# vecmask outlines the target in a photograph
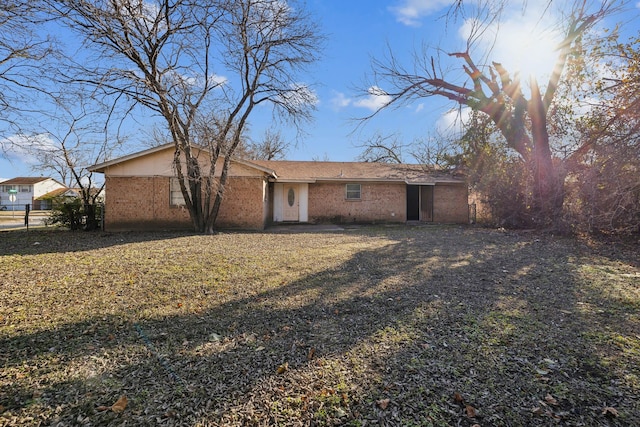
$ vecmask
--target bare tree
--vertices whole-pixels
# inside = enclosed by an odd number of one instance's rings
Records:
[[[436,170],[443,171],[456,169],[461,165],[458,157],[460,154],[460,148],[458,141],[454,141],[454,137],[437,133],[433,136],[427,137],[414,141],[409,148],[409,154],[426,168]]]
[[[260,141],[254,142],[247,138],[243,138],[236,150],[236,157],[252,160],[281,160],[285,158],[290,145],[283,137],[280,131],[270,129],[266,129]]]
[[[35,92],[42,89],[41,84],[45,68],[42,61],[54,51],[52,41],[45,37],[40,37],[35,31],[38,25],[42,23],[43,19],[38,13],[37,2],[31,2],[27,0],[3,0],[0,4],[0,135],[5,138],[0,141],[2,153],[6,151],[15,139],[7,138],[13,134],[19,133],[22,127],[20,115],[34,110],[30,97]]]
[[[402,151],[407,148],[407,145],[402,143],[399,137],[395,135],[390,135],[384,136],[380,133],[376,133],[367,141],[355,147],[360,148],[363,150],[357,158],[357,161],[383,163],[403,163],[403,156]]]
[[[406,104],[415,100],[434,96],[446,98],[458,104],[467,106],[490,117],[509,147],[519,154],[531,176],[533,184],[531,214],[539,223],[546,224],[559,218],[564,200],[565,163],[581,155],[590,148],[589,142],[574,148],[571,157],[561,162],[555,162],[550,143],[548,124],[549,113],[568,60],[575,50],[579,49],[583,35],[604,17],[612,13],[623,1],[603,1],[590,8],[587,1],[576,1],[564,20],[564,38],[558,47],[555,66],[546,85],[542,88],[533,76],[528,82],[521,82],[519,75],[511,73],[497,61],[487,65],[475,61],[470,49],[448,54],[459,62],[465,78],[459,81],[455,80],[454,73],[448,74],[440,70],[437,57],[426,52],[416,53],[414,63],[408,68],[402,65],[391,51],[387,59],[373,61],[373,84],[384,89],[391,100],[383,109]],[[505,5],[505,1],[485,2],[484,14],[472,30],[468,46],[473,45],[473,40],[485,31],[487,22],[494,22],[500,15],[499,11]],[[456,15],[464,10],[463,2],[457,2],[455,10]],[[529,85],[529,95],[522,89],[525,83]]]
[[[282,136],[281,132],[268,129],[265,132],[261,141],[251,145],[251,159],[270,160],[280,160],[284,159],[288,150],[290,145]]]
[[[96,206],[104,188],[104,181],[100,180],[87,168],[91,165],[105,161],[112,156],[122,142],[115,137],[109,126],[109,120],[113,115],[113,111],[77,87],[76,92],[72,92],[73,87],[66,87],[65,96],[56,98],[56,104],[47,123],[55,123],[52,127],[44,128],[29,136],[21,136],[26,142],[22,148],[36,160],[32,168],[59,178],[64,184],[79,191],[82,204],[82,210],[87,219],[86,228],[92,230],[96,228]]]
[[[308,118],[315,105],[315,96],[308,86],[297,81],[298,74],[316,59],[321,38],[314,23],[301,7],[294,7],[281,0],[216,0],[204,2],[195,0],[96,0],[48,0],[62,22],[82,38],[88,51],[96,53],[94,66],[75,65],[82,75],[70,75],[70,79],[84,81],[102,89],[105,94],[120,97],[155,113],[162,119],[175,146],[174,166],[194,229],[200,232],[212,232],[223,197],[230,163],[251,114],[258,104],[271,104],[282,118],[291,120],[296,126]],[[206,140],[196,138],[198,123],[208,123]],[[205,162],[200,155],[202,148],[209,155]],[[222,162],[222,170],[215,171],[219,158]]]

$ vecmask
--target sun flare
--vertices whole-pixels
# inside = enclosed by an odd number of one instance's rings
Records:
[[[500,63],[513,75],[519,73],[522,79],[527,79],[531,76],[536,77],[539,81],[549,76],[553,69],[558,54],[557,47],[560,41],[559,34],[549,31],[542,31],[533,24],[512,22],[502,26],[499,31],[492,57],[495,61]]]
[[[544,24],[553,18],[547,15],[548,20],[540,21],[540,14],[532,11],[525,15],[517,14],[499,24],[492,24],[486,25],[474,19],[468,19],[459,31],[462,38],[466,41],[473,40],[473,44],[479,56],[487,55],[486,60],[499,63],[513,76],[519,74],[521,79],[526,80],[531,76],[535,76],[539,82],[550,76],[555,64],[558,54],[558,46],[562,40],[561,32]]]

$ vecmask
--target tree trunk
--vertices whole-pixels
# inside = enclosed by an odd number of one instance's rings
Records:
[[[86,221],[85,228],[88,231],[95,231],[98,227],[98,223],[96,217],[96,212],[95,205],[90,203],[85,202],[84,207],[84,213],[86,217]]]
[[[531,159],[531,170],[533,174],[533,196],[534,204],[532,208],[536,221],[542,224],[549,223],[554,224],[559,214],[558,207],[562,208],[562,201],[561,197],[563,184],[559,179],[557,170],[553,162],[552,154],[549,144],[549,137],[547,127],[547,117],[539,87],[535,78],[531,78],[530,82],[531,92],[531,99],[528,104],[528,112],[531,122],[531,128],[533,155]]]

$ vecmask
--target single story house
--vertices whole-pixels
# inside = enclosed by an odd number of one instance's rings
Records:
[[[372,163],[303,161],[258,161],[232,160],[229,177],[216,225],[221,228],[263,229],[271,224],[286,223],[401,223],[409,221],[418,221],[440,223],[469,223],[468,188],[464,179],[447,174],[429,172],[419,165]],[[192,228],[173,165],[174,144],[167,144],[92,166],[89,171],[104,173],[108,196],[105,202],[105,229],[112,230]],[[201,170],[207,170],[208,166],[203,160]]]
[[[7,210],[24,210],[27,203],[34,210],[41,210],[51,209],[51,196],[59,192],[69,190],[65,185],[49,177],[17,177],[3,181],[0,185],[0,209]]]

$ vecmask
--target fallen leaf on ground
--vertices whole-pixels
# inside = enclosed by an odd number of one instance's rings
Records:
[[[122,396],[111,406],[111,410],[116,413],[119,413],[123,412],[126,408],[128,403],[128,398],[127,400],[126,396]]]
[[[376,403],[382,410],[386,410],[390,402],[390,399],[380,399],[382,400],[378,400]]]
[[[550,394],[548,394],[545,396],[545,400],[549,405],[556,406],[558,405],[558,401]]]
[[[615,408],[611,407],[604,407],[602,411],[602,415],[615,418],[616,417],[620,416],[619,415],[618,411]]]
[[[476,416],[476,411],[474,407],[470,405],[466,405],[465,407],[466,413],[468,418],[475,418]]]
[[[311,349],[310,347],[307,357],[307,359],[310,360],[314,357],[315,352],[315,348],[313,346]]]
[[[456,392],[454,394],[454,400],[455,402],[460,404],[464,402],[464,400],[460,393]]]
[[[286,363],[280,365],[277,369],[277,374],[281,374],[285,373],[288,369],[288,362],[284,362]]]

